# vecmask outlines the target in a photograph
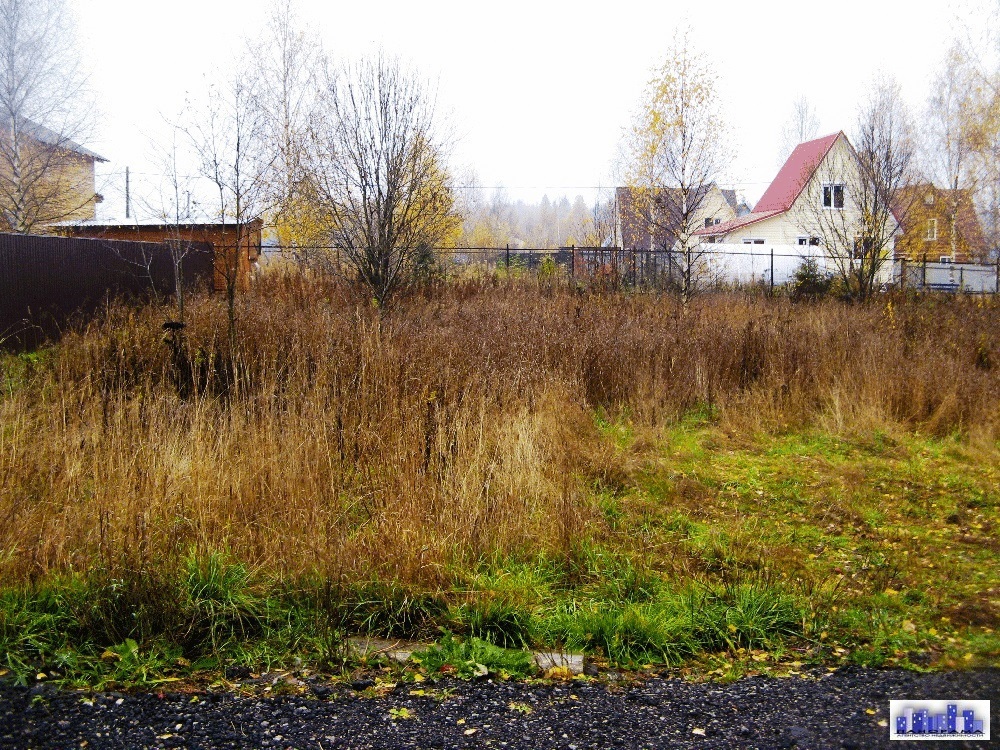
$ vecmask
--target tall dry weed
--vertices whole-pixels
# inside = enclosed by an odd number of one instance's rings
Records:
[[[291,575],[310,573],[336,580],[392,579],[423,586],[447,585],[454,567],[499,555],[571,554],[599,522],[586,490],[601,446],[593,412],[657,428],[706,403],[734,430],[770,430],[819,424],[841,432],[890,426],[944,433],[961,430],[996,439],[1000,415],[1000,307],[988,300],[898,300],[888,306],[801,305],[728,296],[704,297],[683,311],[670,298],[614,294],[589,296],[520,284],[462,283],[411,296],[386,314],[357,303],[345,288],[319,279],[279,274],[239,301],[237,350],[228,350],[225,304],[211,296],[190,300],[186,327],[173,353],[162,340],[167,308],[112,307],[58,343],[49,366],[0,399],[0,571],[7,580],[26,580],[52,572],[176,567],[191,550],[222,550],[253,566]]]

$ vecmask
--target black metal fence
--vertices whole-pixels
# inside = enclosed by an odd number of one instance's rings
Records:
[[[34,346],[47,337],[54,336],[74,313],[92,311],[106,300],[120,296],[167,295],[175,292],[174,254],[168,244],[7,234],[0,233],[0,346]],[[182,255],[181,268],[185,289],[212,282],[213,256],[211,245],[204,243],[184,243],[176,247]]]
[[[455,275],[483,270],[517,275],[521,273],[562,278],[573,282],[596,283],[629,288],[668,290],[682,284],[686,272],[697,287],[728,289],[752,286],[773,288],[792,282],[798,269],[807,258],[816,262],[817,273],[837,276],[837,263],[824,257],[820,247],[752,244],[729,245],[711,244],[700,246],[691,256],[667,249],[648,250],[616,247],[564,247],[556,249],[503,247],[429,248],[425,258],[430,270]],[[880,285],[902,287],[915,290],[994,294],[1000,291],[1000,264],[948,264],[920,262],[901,259],[886,259],[880,273],[884,278]],[[264,246],[263,251],[264,262],[279,257],[298,261],[321,257],[326,267],[349,273],[343,251],[335,246],[296,247]]]

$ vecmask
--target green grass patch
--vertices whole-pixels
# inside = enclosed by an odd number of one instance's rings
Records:
[[[411,656],[411,661],[418,665],[429,674],[436,675],[450,674],[463,679],[482,677],[493,674],[503,679],[528,677],[537,671],[533,658],[527,651],[503,648],[475,636],[459,640],[447,632],[438,642],[424,650],[416,652]]]
[[[1000,664],[1000,545],[996,541],[999,479],[997,447],[912,435],[837,436],[820,432],[790,433],[735,440],[700,412],[650,436],[614,422],[599,426],[616,451],[630,451],[626,481],[614,493],[597,486],[590,497],[596,519],[569,550],[495,553],[468,564],[453,560],[445,573],[450,584],[431,591],[387,580],[336,584],[318,577],[291,581],[245,565],[222,552],[188,554],[175,569],[119,569],[43,579],[28,587],[0,591],[0,667],[26,682],[41,671],[72,684],[152,686],[234,663],[261,670],[294,662],[337,673],[353,666],[345,644],[346,635],[431,639],[449,633],[419,657],[422,670],[470,676],[483,672],[515,676],[530,674],[525,648],[582,650],[616,667],[699,665],[708,674],[750,674],[774,654],[794,653],[796,663],[938,668]]]

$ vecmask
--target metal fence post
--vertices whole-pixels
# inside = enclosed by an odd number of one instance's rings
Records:
[[[770,249],[770,293],[773,297],[774,287],[774,249],[773,244]]]

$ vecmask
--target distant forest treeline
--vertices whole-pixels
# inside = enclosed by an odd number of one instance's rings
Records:
[[[552,248],[570,246],[598,246],[615,243],[614,222],[613,191],[609,190],[598,196],[596,204],[589,204],[581,194],[571,200],[564,195],[554,200],[545,194],[538,203],[512,199],[504,188],[499,187],[491,191],[475,188],[458,191],[458,205],[462,221],[461,233],[454,243],[459,247],[495,247],[509,245],[515,248]]]

